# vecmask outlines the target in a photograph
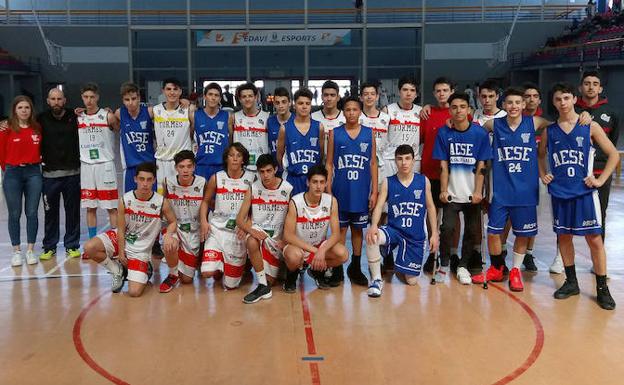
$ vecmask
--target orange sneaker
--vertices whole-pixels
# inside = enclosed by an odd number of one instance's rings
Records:
[[[513,268],[510,270],[509,279],[509,287],[511,291],[518,292],[523,291],[523,284],[520,270],[517,268]]]
[[[490,266],[487,270],[485,276],[488,282],[502,282],[504,278],[504,265],[497,269],[493,266]],[[480,273],[472,276],[472,282],[475,284],[482,284],[484,279],[484,273]]]

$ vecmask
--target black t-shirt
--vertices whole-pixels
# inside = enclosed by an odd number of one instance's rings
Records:
[[[43,171],[67,170],[71,170],[80,168],[79,148],[77,118],[73,111],[69,109],[65,109],[63,116],[59,119],[53,116],[51,110],[48,109],[38,115],[37,119],[42,128],[42,139],[41,148]]]

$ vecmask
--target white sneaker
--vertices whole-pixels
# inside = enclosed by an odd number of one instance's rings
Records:
[[[28,250],[26,253],[26,260],[28,265],[33,265],[38,263],[39,261],[39,259],[34,254],[32,250]]]
[[[554,259],[549,269],[550,273],[556,274],[560,274],[564,272],[564,267],[561,255],[557,254]]]
[[[13,267],[17,267],[22,265],[23,264],[23,260],[20,249],[13,252],[13,255],[11,260],[11,264]]]
[[[370,284],[368,289],[367,292],[368,296],[371,297],[376,298],[381,296],[383,288],[383,281],[380,279],[376,279]]]
[[[466,285],[468,285],[472,283],[472,278],[469,272],[466,268],[460,266],[457,270],[457,278],[461,284]]]
[[[435,271],[434,278],[436,283],[444,283],[446,280],[447,275],[448,277],[450,267],[448,266],[440,266],[436,272]]]

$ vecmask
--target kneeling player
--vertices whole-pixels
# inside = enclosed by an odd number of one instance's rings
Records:
[[[247,253],[256,273],[258,281],[258,286],[242,300],[246,303],[254,303],[262,299],[269,299],[272,295],[271,286],[277,277],[283,248],[282,236],[284,223],[293,186],[286,181],[276,176],[278,165],[276,159],[269,154],[261,154],[256,163],[259,179],[255,181],[247,192],[236,220],[238,228],[246,233],[246,243]],[[248,219],[251,210],[251,220]]]
[[[329,285],[325,282],[324,271],[329,267],[341,266],[348,258],[348,251],[340,242],[340,231],[338,215],[338,205],[336,199],[329,194],[324,193],[327,185],[328,172],[322,165],[316,165],[309,169],[307,176],[307,191],[295,195],[290,201],[284,227],[284,239],[287,244],[284,248],[284,257],[288,270],[284,291],[291,293],[296,291],[296,283],[300,268],[306,263],[313,269],[308,272],[314,279],[319,289],[328,289]],[[331,236],[327,237],[328,230],[332,231]]]
[[[435,207],[431,193],[430,181],[424,176],[414,172],[415,158],[412,146],[403,144],[397,147],[395,151],[395,163],[397,170],[397,174],[387,178],[383,182],[375,208],[372,215],[371,225],[366,235],[366,249],[371,276],[371,281],[368,291],[369,297],[378,297],[382,295],[383,283],[381,272],[381,255],[379,245],[386,245],[389,252],[398,247],[395,259],[395,271],[403,276],[408,285],[415,285],[420,274],[422,261],[427,247],[427,228],[425,222],[428,219],[432,232],[429,242],[430,251],[436,253],[439,245],[439,239]],[[386,201],[388,205],[388,224],[379,228],[377,227]]]
[[[249,152],[242,144],[235,142],[226,148],[223,161],[225,169],[214,174],[209,180],[200,209],[200,219],[201,227],[200,234],[201,240],[205,240],[201,269],[202,277],[207,278],[212,277],[216,279],[224,275],[223,285],[227,289],[235,289],[240,285],[246,259],[243,237],[244,233],[236,227],[236,216],[239,211],[246,193],[254,180],[254,173],[245,169],[250,157]],[[209,203],[214,199],[214,208],[208,221],[208,213]]]
[[[129,296],[136,297],[141,295],[151,275],[151,267],[150,262],[152,245],[160,232],[162,215],[168,222],[167,231],[164,238],[164,249],[167,254],[177,249],[178,240],[172,235],[176,232],[176,218],[167,200],[159,194],[152,191],[156,178],[156,167],[154,163],[142,163],[136,167],[135,182],[138,188],[125,194],[119,201],[118,230],[110,230],[91,239],[85,244],[85,253],[94,261],[101,265],[112,273],[112,292],[119,292],[122,288],[125,277],[129,280],[128,290]],[[117,256],[116,261],[111,258]]]

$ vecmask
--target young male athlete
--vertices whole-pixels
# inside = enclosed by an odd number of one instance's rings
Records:
[[[311,114],[311,118],[321,123],[324,129],[325,140],[323,143],[324,147],[327,147],[328,134],[333,129],[345,123],[344,113],[338,108],[338,103],[340,99],[339,87],[337,83],[330,80],[326,80],[321,87],[322,109],[318,110]]]
[[[242,110],[234,113],[234,128],[233,141],[241,143],[249,152],[249,158],[248,169],[252,171],[256,171],[256,161],[260,155],[270,153],[267,127],[267,123],[269,116],[268,112],[260,110],[257,103],[259,94],[257,89],[253,83],[245,83],[236,88],[236,95],[242,106]]]
[[[119,228],[107,231],[89,240],[85,245],[85,252],[88,257],[108,270],[112,275],[112,291],[116,293],[122,290],[124,279],[129,280],[128,293],[131,297],[138,297],[142,294],[151,275],[151,248],[161,229],[161,217],[168,222],[167,231],[164,237],[164,249],[166,253],[170,253],[177,248],[177,240],[174,235],[176,231],[176,218],[167,200],[152,190],[156,179],[156,167],[154,163],[143,163],[136,166],[135,182],[137,186],[136,190],[125,193],[119,201]]]
[[[507,113],[502,109],[498,108],[497,103],[499,99],[499,85],[494,79],[487,79],[479,85],[479,92],[478,96],[481,107],[476,110],[473,115],[473,122],[474,122],[482,126],[487,121],[492,119],[504,117]]]
[[[337,200],[332,195],[325,193],[327,185],[328,171],[321,165],[315,165],[309,169],[307,175],[308,187],[307,191],[294,195],[290,201],[287,215],[285,220],[283,237],[286,244],[283,251],[284,257],[288,271],[286,280],[284,284],[284,290],[289,293],[296,292],[296,282],[301,268],[305,265],[309,265],[311,269],[308,273],[312,276],[319,289],[326,289],[330,286],[325,282],[324,271],[328,268],[340,266],[348,259],[348,251],[340,242],[340,232]],[[328,238],[328,231],[332,232]]]
[[[280,128],[288,122],[293,119],[295,115],[291,111],[291,98],[290,93],[285,87],[279,87],[274,90],[273,103],[275,109],[275,113],[269,117],[267,125],[270,151],[275,160],[279,162],[277,159],[277,150]],[[277,175],[281,178],[284,170],[281,166],[278,166]]]
[[[607,310],[614,310],[616,305],[608,289],[606,273],[606,255],[602,238],[602,220],[597,188],[604,185],[615,169],[619,156],[616,149],[598,123],[592,121],[590,125],[580,125],[579,116],[573,108],[577,100],[573,87],[559,82],[552,87],[553,103],[559,115],[558,120],[544,130],[539,146],[539,172],[543,183],[547,184],[552,197],[553,227],[558,236],[560,252],[563,258],[566,277],[564,284],[553,294],[556,299],[565,299],[580,292],[576,276],[573,240],[574,235],[584,236],[590,249],[596,280],[598,306]],[[597,179],[593,173],[593,163],[596,143],[608,158],[603,172]],[[547,173],[546,156],[551,170]]]
[[[415,285],[420,274],[422,261],[427,249],[427,219],[432,230],[429,242],[429,250],[435,253],[439,245],[439,237],[437,227],[436,211],[431,192],[430,183],[425,176],[414,172],[415,160],[414,151],[412,146],[406,144],[397,146],[395,159],[397,174],[384,179],[375,208],[372,215],[371,224],[366,236],[366,248],[371,277],[368,293],[370,297],[380,297],[383,289],[383,281],[381,275],[381,257],[379,245],[384,245],[390,249],[398,248],[395,261],[395,271],[403,277],[408,285]],[[388,225],[377,228],[385,202],[388,204]]]
[[[277,148],[277,160],[282,164],[285,171],[285,178],[293,187],[293,195],[307,191],[307,174],[310,168],[321,162],[324,148],[324,129],[322,124],[310,118],[311,104],[313,96],[308,88],[303,88],[294,93],[295,117],[286,122],[280,129]]]
[[[247,253],[256,273],[258,284],[254,290],[244,297],[243,302],[248,304],[257,302],[262,299],[269,299],[272,295],[271,286],[277,278],[280,263],[283,259],[282,250],[284,245],[282,240],[283,228],[293,186],[276,175],[277,167],[277,162],[270,154],[263,154],[258,159],[256,163],[259,178],[252,184],[251,188],[247,191],[236,220],[238,228],[247,234],[245,244],[246,242]]]
[[[246,169],[250,156],[246,148],[241,143],[235,142],[227,147],[223,158],[224,170],[218,172],[210,178],[200,208],[200,241],[205,241],[201,267],[202,277],[219,279],[223,274],[223,286],[227,289],[233,289],[239,287],[246,259],[245,248],[242,231],[236,225],[236,217],[243,202],[244,197],[254,180],[254,173]],[[214,198],[214,208],[208,220],[208,212],[210,203]]]
[[[378,170],[378,182],[380,186],[384,178],[392,175],[386,175],[386,169],[384,166],[383,157],[387,144],[387,139],[389,119],[389,115],[376,107],[379,100],[379,94],[377,85],[370,82],[366,82],[361,85],[360,90],[360,99],[363,104],[362,114],[360,116],[360,124],[372,129],[375,137],[376,155]]]
[[[89,238],[93,238],[97,231],[97,206],[108,211],[111,229],[115,229],[117,225],[117,206],[118,200],[117,179],[115,166],[114,131],[118,126],[114,114],[98,107],[99,95],[99,87],[94,83],[88,83],[81,88],[81,96],[85,109],[77,116],[79,137],[81,170],[80,176],[81,190],[81,207],[87,208],[87,221]]]
[[[363,229],[368,225],[369,211],[375,207],[378,191],[378,174],[374,134],[372,129],[359,123],[361,112],[361,101],[353,96],[344,100],[343,107],[346,123],[330,131],[327,150],[328,192],[334,195],[338,203],[341,242],[344,246],[346,242],[347,229],[351,228],[351,238],[353,253],[352,258],[346,273],[354,284],[365,286],[369,283],[361,270],[361,257],[363,237]],[[342,265],[332,270],[332,277],[337,281],[342,275]]]

